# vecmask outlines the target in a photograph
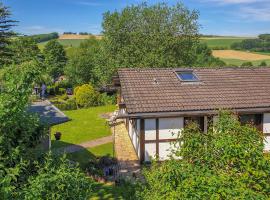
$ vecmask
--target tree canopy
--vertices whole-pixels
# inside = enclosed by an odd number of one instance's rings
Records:
[[[64,68],[66,64],[67,60],[65,51],[63,46],[56,40],[50,40],[45,46],[43,52],[45,60],[45,64],[47,67],[47,71],[50,76],[55,79],[62,75],[63,75]]]
[[[15,26],[16,21],[11,19],[10,20],[11,14],[9,10],[9,9],[0,2],[0,68],[6,63],[9,61],[9,56],[10,58],[11,53],[8,47],[8,46],[10,43],[10,39],[16,35],[12,30],[11,30],[13,26]]]
[[[191,66],[196,58],[195,48],[199,41],[198,31],[199,27],[198,22],[198,12],[188,10],[183,4],[179,3],[171,7],[164,3],[161,3],[149,6],[145,3],[135,6],[130,6],[125,8],[121,11],[107,12],[104,14],[103,27],[103,32],[105,40],[105,49],[109,52],[109,56],[118,67],[166,67]]]

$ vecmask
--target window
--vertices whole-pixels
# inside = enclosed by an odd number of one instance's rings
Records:
[[[196,123],[199,127],[201,131],[204,131],[204,117],[184,117],[184,127],[186,127],[191,123]]]
[[[184,72],[177,72],[177,74],[178,78],[182,80],[183,81],[199,81],[198,77],[191,71],[186,71]]]
[[[247,124],[251,125],[255,127],[259,130],[262,131],[262,115],[260,114],[247,114],[245,115],[241,115],[240,114],[239,119],[242,125],[246,125]]]

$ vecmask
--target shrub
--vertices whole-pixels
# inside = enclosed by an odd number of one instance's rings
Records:
[[[84,175],[77,166],[72,166],[68,160],[64,157],[59,160],[59,159],[48,156],[45,161],[45,165],[40,165],[39,168],[38,175],[29,178],[28,183],[24,186],[22,191],[20,195],[22,199],[38,199],[36,200],[47,199],[61,200],[68,199],[75,199],[82,200],[89,199],[93,190],[93,186],[94,180]]]
[[[268,65],[267,64],[265,61],[264,61],[262,61],[259,66],[263,67]]]
[[[55,90],[55,86],[48,86],[47,89],[47,94],[52,95],[56,95]]]
[[[270,162],[265,157],[263,153],[263,135],[255,128],[248,125],[242,125],[230,112],[221,112],[217,123],[209,129],[207,134],[203,134],[196,124],[192,124],[183,130],[179,136],[176,146],[181,146],[174,153],[177,157],[181,156],[181,160],[172,160],[161,163],[154,163],[150,169],[146,169],[144,173],[145,181],[142,185],[142,189],[137,192],[138,199],[147,199],[151,200],[160,199],[253,199],[269,199],[270,195],[270,187],[269,182],[270,176],[269,172],[270,168]]]
[[[116,104],[116,95],[112,95],[110,96],[105,93],[104,93],[100,95],[100,104],[103,105],[112,105]]]
[[[69,99],[68,98],[67,94],[63,94],[63,95],[59,97],[61,99],[65,101]]]
[[[64,88],[59,88],[58,93],[58,94],[62,95],[66,94],[66,89]]]
[[[244,62],[244,64],[243,62],[241,66],[244,67],[252,67],[253,65],[253,63],[251,62]]]
[[[92,85],[88,84],[85,84],[76,89],[75,96],[76,102],[78,106],[86,108],[88,107],[100,105],[99,96],[101,95],[96,91],[95,90]]]

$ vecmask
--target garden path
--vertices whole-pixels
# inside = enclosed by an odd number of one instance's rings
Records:
[[[111,135],[109,136],[108,136],[85,142],[82,143],[77,145],[72,145],[65,147],[58,148],[54,150],[55,153],[60,154],[67,153],[71,153],[79,151],[83,149],[88,148],[95,147],[101,145],[106,144],[113,141],[113,136]]]

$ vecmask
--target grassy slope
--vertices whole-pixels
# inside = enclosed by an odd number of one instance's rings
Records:
[[[81,44],[80,43],[84,41],[84,39],[58,39],[58,40],[60,43],[61,44],[66,48],[71,47],[77,47]],[[38,45],[41,50],[43,49],[47,42],[41,42],[43,43],[39,43]]]
[[[111,143],[106,143],[108,144],[101,145],[96,147],[84,149],[80,151],[72,153],[67,154],[67,158],[69,158],[69,159],[79,163],[80,167],[84,169],[89,161],[94,159],[97,157],[106,156],[104,155],[113,156],[113,144]]]
[[[244,37],[221,37],[213,38],[209,37],[211,38],[207,38],[203,37],[205,38],[201,38],[201,42],[205,43],[211,48],[220,47],[224,47],[229,49],[232,43],[233,44],[235,42],[240,42],[245,39],[248,39]]]
[[[86,109],[75,110],[71,111],[66,111],[65,114],[72,120],[63,124],[57,125],[53,127],[51,132],[52,136],[51,135],[52,141],[52,148],[62,147],[73,144],[78,144],[87,141],[110,135],[111,133],[109,128],[105,120],[100,117],[100,114],[114,111],[116,106],[102,106],[100,107],[94,107]],[[62,133],[62,137],[60,141],[54,141],[54,134],[57,130]]]

